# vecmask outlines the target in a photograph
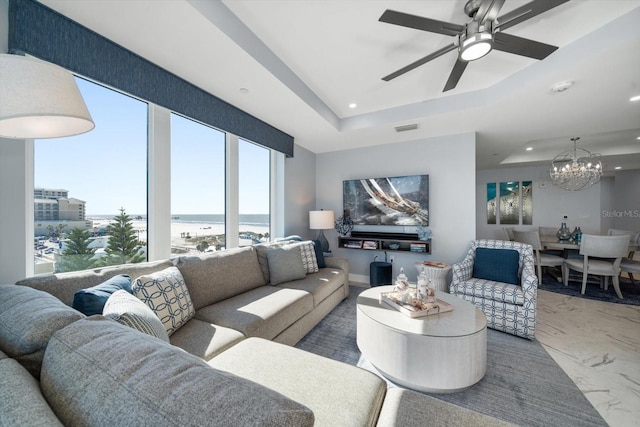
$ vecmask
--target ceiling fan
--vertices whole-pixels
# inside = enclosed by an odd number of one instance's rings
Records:
[[[547,11],[570,0],[541,0],[533,1],[498,17],[498,13],[506,0],[470,0],[465,4],[464,11],[472,20],[463,25],[436,20],[391,10],[386,10],[378,21],[406,27],[455,37],[454,42],[384,77],[383,80],[389,81],[453,50],[458,50],[458,58],[444,87],[443,92],[455,88],[469,62],[483,57],[493,49],[541,60],[545,58],[557,49],[558,47],[505,33],[501,31]]]

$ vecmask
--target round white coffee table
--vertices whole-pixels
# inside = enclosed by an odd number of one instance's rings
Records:
[[[411,318],[380,301],[380,293],[390,291],[393,286],[380,286],[363,291],[357,298],[357,344],[364,357],[383,375],[397,384],[420,391],[440,393],[454,393],[465,389],[482,379],[486,371],[486,318],[482,311],[472,304],[449,294],[437,293],[437,297],[453,305],[453,311],[416,318]]]

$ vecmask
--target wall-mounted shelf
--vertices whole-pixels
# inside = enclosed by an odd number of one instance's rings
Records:
[[[420,241],[417,234],[391,233],[359,232],[352,232],[350,237],[339,237],[339,248],[366,250],[374,250],[408,252],[423,254],[431,254],[431,240],[424,241]]]

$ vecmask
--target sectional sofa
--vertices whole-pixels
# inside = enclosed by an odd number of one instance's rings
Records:
[[[498,420],[421,394],[397,388],[387,389],[385,381],[370,372],[291,347],[349,294],[348,262],[342,259],[313,257],[308,242],[280,242],[276,244],[233,249],[204,256],[187,256],[168,260],[28,278],[13,284],[0,286],[0,425],[77,425],[152,426],[175,425],[274,426],[469,425],[506,425]],[[118,290],[107,296],[102,314],[86,315],[73,308],[84,291],[127,277],[134,279],[131,290]],[[162,289],[173,291],[169,299]]]

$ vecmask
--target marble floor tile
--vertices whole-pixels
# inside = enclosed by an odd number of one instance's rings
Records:
[[[551,356],[575,383],[610,426],[640,426],[640,307],[597,301],[539,290],[537,310],[536,337]]]

